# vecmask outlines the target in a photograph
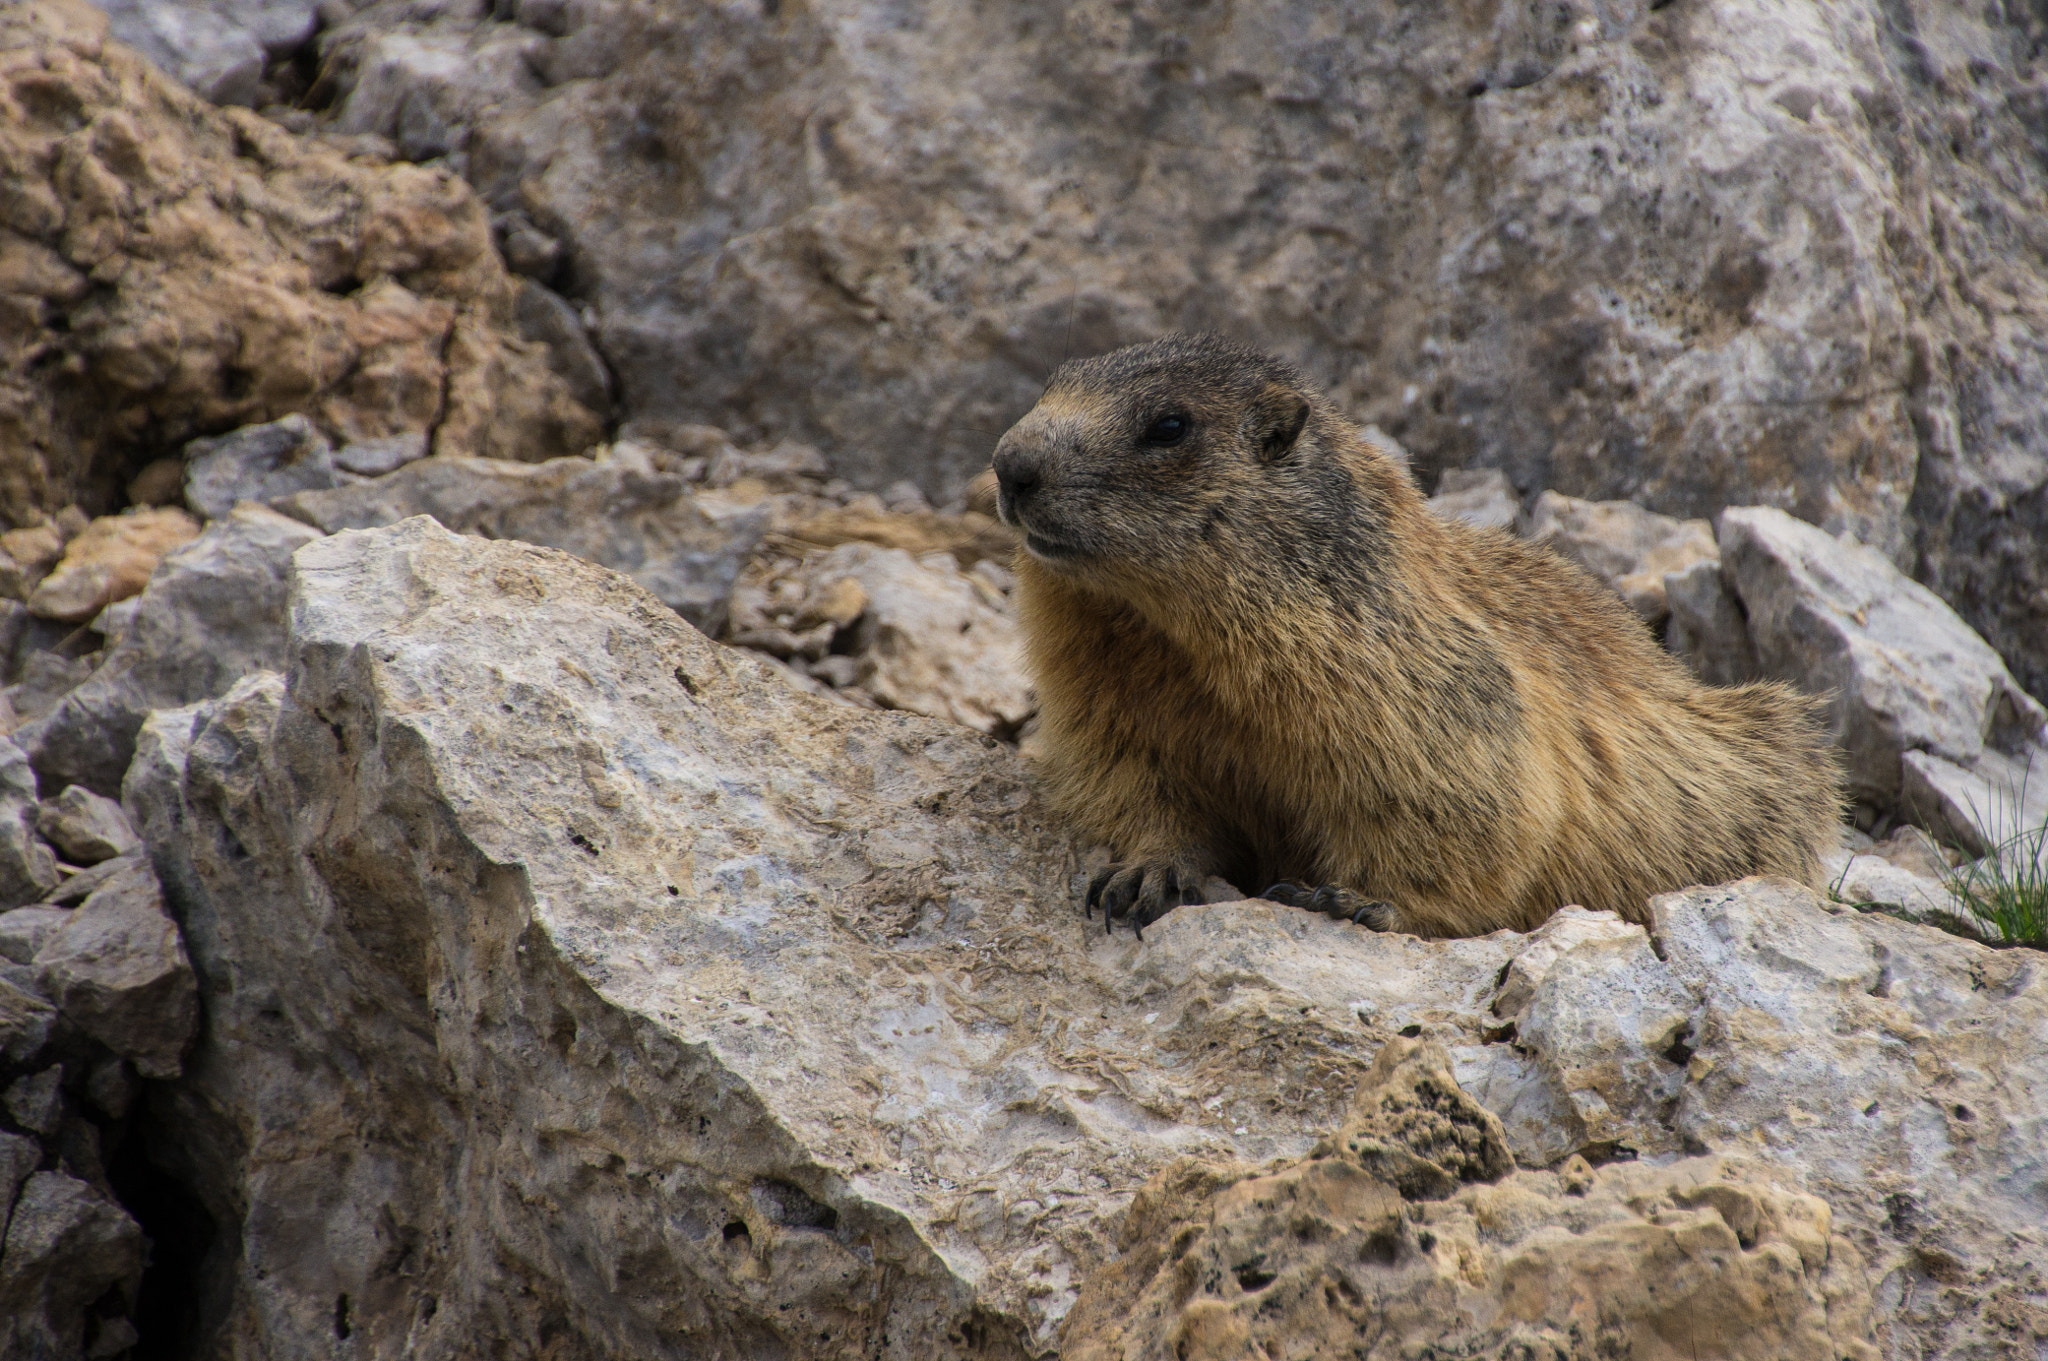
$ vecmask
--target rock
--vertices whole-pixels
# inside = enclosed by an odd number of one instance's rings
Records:
[[[1533,505],[1526,535],[1533,542],[1547,546],[1611,586],[1643,621],[1655,629],[1671,614],[1665,584],[1667,574],[1686,571],[1698,564],[1719,565],[1719,551],[1712,526],[1706,520],[1680,520],[1654,513],[1628,501],[1586,501],[1545,490]]]
[[[0,737],[0,910],[39,901],[61,882],[52,854],[33,833],[37,804],[37,777],[24,750],[13,740]]]
[[[1474,470],[1446,469],[1441,473],[1436,492],[1428,501],[1429,508],[1441,517],[1461,519],[1483,528],[1513,528],[1519,518],[1521,503],[1506,475],[1496,468]]]
[[[70,913],[62,908],[42,906],[28,906],[0,912],[0,956],[17,964],[30,964],[37,950],[56,928],[69,919]]]
[[[1685,660],[1699,678],[1712,685],[1737,685],[1765,678],[1763,669],[1749,635],[1747,616],[1718,561],[1700,561],[1663,579],[1669,612],[1664,643],[1673,654]]]
[[[9,1355],[61,1358],[108,1355],[94,1345],[119,1317],[101,1314],[111,1291],[132,1301],[141,1279],[147,1244],[137,1224],[119,1206],[82,1181],[56,1171],[31,1174],[14,1206],[0,1258],[0,1341]]]
[[[423,433],[411,433],[355,442],[342,447],[333,456],[336,466],[346,472],[367,477],[381,476],[427,455],[427,440]]]
[[[1565,906],[1531,934],[1511,961],[1491,1005],[1495,1015],[1512,1024],[1517,1022],[1550,969],[1562,955],[1588,941],[1601,939],[1633,942],[1643,938],[1640,929],[1608,911],[1593,911],[1577,906]]]
[[[196,541],[168,554],[143,594],[131,629],[112,647],[97,670],[45,715],[22,726],[15,736],[47,779],[78,784],[106,796],[118,795],[142,718],[152,709],[180,705],[224,692],[242,674],[281,662],[286,571],[294,549],[320,536],[316,530],[260,507],[245,506],[212,524]]]
[[[1922,751],[1906,752],[1902,758],[1901,805],[1939,837],[1980,857],[2007,848],[2017,851],[2021,842],[2048,825],[2048,743],[2029,743],[2018,759],[1990,749],[1981,753],[1966,767]],[[2037,858],[2048,853],[2044,838],[2033,837],[2029,848]]]
[[[696,506],[688,482],[678,474],[659,471],[627,450],[616,449],[598,460],[562,459],[534,466],[497,460],[434,458],[412,463],[375,481],[281,498],[276,504],[284,512],[326,532],[387,526],[416,515],[429,515],[457,532],[551,546],[630,574],[695,625],[713,634],[722,628],[734,579],[766,526],[759,511],[716,522]]]
[[[80,903],[101,885],[114,875],[122,872],[134,860],[141,858],[141,852],[133,852],[85,869],[72,875],[46,897],[47,904],[58,906],[74,906]]]
[[[195,440],[186,445],[185,501],[193,513],[207,520],[220,519],[242,500],[266,501],[298,491],[326,489],[337,484],[335,461],[329,443],[304,416],[294,415],[267,424],[248,426],[220,438]]]
[[[139,594],[165,553],[197,536],[200,526],[177,508],[149,508],[97,519],[67,544],[64,556],[27,598],[28,609],[39,616],[76,623],[90,620],[110,604]]]
[[[75,785],[39,805],[35,829],[74,864],[88,867],[124,854],[141,844],[118,803]]]
[[[1850,793],[1880,807],[1898,807],[1902,792],[1902,757],[1916,750],[1966,768],[1990,751],[2048,742],[2048,712],[2020,688],[1996,652],[1932,592],[1902,575],[1878,553],[1852,540],[1839,539],[1773,508],[1749,507],[1725,511],[1719,518],[1718,533],[1725,573],[1742,604],[1762,672],[1817,694],[1833,692],[1828,713],[1845,754]]]
[[[1757,1361],[1874,1361],[1872,1280],[1825,1204],[1767,1168],[1741,1160],[1701,1157],[1655,1167],[1624,1163],[1600,1168],[1574,1193],[1553,1173],[1518,1172],[1499,1185],[1464,1187],[1453,1199],[1409,1206],[1386,1184],[1335,1158],[1264,1169],[1188,1160],[1158,1175],[1137,1194],[1123,1222],[1121,1258],[1085,1281],[1059,1354],[1074,1361],[1212,1361],[1267,1356],[1712,1357]]]
[[[194,975],[177,928],[166,911],[156,877],[146,862],[138,861],[97,889],[39,949],[34,960],[42,990],[53,999],[62,1015],[94,1039],[130,1061],[145,1078],[177,1077],[182,1056],[198,1028],[198,1003]]]
[[[307,0],[200,0],[100,0],[113,36],[137,50],[206,99],[218,104],[252,106],[258,102],[268,56],[289,56],[311,38],[317,23],[316,6]]]
[[[520,287],[515,312],[522,336],[545,346],[556,371],[577,401],[600,415],[610,412],[610,378],[603,361],[587,337],[581,318],[569,303],[540,282],[530,279]]]
[[[1797,1348],[1832,1297],[1843,1342],[1863,1336],[1858,1289],[1826,1274],[1865,1261],[1879,1349],[1945,1361],[1981,1354],[2039,1294],[2042,1115],[2028,1094],[2048,1087],[2048,975],[2026,950],[1996,951],[1878,915],[1832,914],[1808,891],[1765,879],[1658,899],[1655,933],[1555,932],[1522,1012],[1537,1039],[1506,1036],[1493,1004],[1531,936],[1435,941],[1372,933],[1268,903],[1183,907],[1135,939],[1087,928],[1073,902],[1083,860],[1043,810],[1027,767],[997,744],[920,716],[832,708],[775,683],[745,654],[711,644],[626,579],[556,553],[412,522],[309,544],[296,563],[288,676],[251,675],[223,697],[149,718],[125,795],[179,909],[209,1017],[182,1079],[149,1103],[150,1145],[224,1226],[199,1288],[228,1303],[200,1350],[295,1356],[330,1344],[340,1294],[364,1350],[459,1351],[469,1337],[537,1335],[543,1319],[622,1351],[898,1357],[1039,1355],[1088,1342],[1063,1325],[1083,1283],[1114,1260],[1129,1198],[1176,1161],[1298,1160],[1341,1124],[1377,1055],[1397,1037],[1434,1041],[1525,1168],[1402,1216],[1447,1249],[1406,1263],[1457,1273],[1457,1245],[1514,1256],[1568,1320],[1615,1282],[1678,1280],[1674,1242],[1695,1244],[1698,1300],[1775,1300],[1771,1338]],[[1607,1101],[1604,1147],[1575,1147],[1593,1093]],[[1683,992],[1693,1023],[1674,1040],[1651,1021]],[[1577,988],[1619,1005],[1646,1010],[1599,1019]],[[1454,1287],[1476,1306],[1501,1275]],[[405,1275],[374,1266],[409,1243]]]
[[[31,650],[23,661],[16,681],[4,689],[9,709],[14,714],[16,731],[42,718],[56,708],[68,694],[89,679],[95,669],[97,659],[94,655],[67,656],[48,650]]]
[[[22,1077],[10,1085],[0,1097],[0,1105],[15,1125],[47,1140],[55,1135],[64,1113],[61,1086],[64,1074],[60,1064],[36,1074]]]
[[[34,1140],[21,1135],[0,1132],[0,1241],[4,1241],[5,1228],[18,1191],[23,1183],[41,1160],[41,1150]]]
[[[497,258],[484,205],[450,172],[398,165],[294,134],[244,109],[215,109],[106,35],[106,18],[78,0],[42,0],[0,9],[0,52],[7,53],[11,115],[0,122],[8,313],[0,350],[0,428],[9,431],[0,470],[0,523],[27,524],[38,512],[77,501],[91,510],[114,510],[123,484],[147,457],[191,439],[302,413],[330,440],[432,432],[439,451],[540,459],[583,450],[601,434],[598,418],[571,398],[541,347],[520,337],[514,315],[518,283]],[[202,25],[205,9],[168,0],[135,0]],[[251,0],[244,17],[282,11]]]
[[[132,505],[159,506],[182,502],[185,470],[182,458],[169,457],[155,459],[146,464],[127,485],[126,494]]]
[[[1036,707],[1023,671],[1022,639],[1003,596],[985,582],[960,572],[952,555],[937,552],[915,559],[903,551],[854,542],[810,558],[777,578],[752,580],[737,594],[732,641],[808,665],[807,672],[841,689],[855,689],[882,705],[947,719],[985,733],[1011,736]]]
[[[1699,518],[1730,504],[1770,504],[1866,542],[1928,579],[2011,659],[2025,685],[2048,694],[2048,432],[2035,396],[2048,385],[2048,266],[2032,241],[2048,174],[2034,103],[2036,19],[1908,1],[1778,6],[1723,0],[1707,19],[1656,3],[1533,13],[1373,4],[1343,10],[1284,0],[1191,22],[1139,20],[1092,2],[1055,27],[954,0],[922,5],[915,25],[853,0],[827,0],[759,18],[632,0],[471,8],[381,0],[324,34],[339,128],[384,133],[424,156],[458,145],[480,193],[561,239],[630,413],[714,420],[753,444],[791,435],[820,445],[865,488],[916,477],[936,504],[951,502],[1060,360],[1184,326],[1273,338],[1358,416],[1413,448],[1420,469],[1501,466],[1517,485]]]
[[[1499,1119],[1457,1087],[1448,1053],[1434,1041],[1395,1037],[1381,1048],[1343,1124],[1332,1138],[1317,1147],[1317,1154],[1351,1161],[1406,1200],[1443,1200],[1469,1182],[1494,1182],[1514,1170],[1515,1162]]]
[[[57,1020],[56,1008],[37,991],[0,976],[0,1062],[11,1069],[30,1062],[48,1042]]]

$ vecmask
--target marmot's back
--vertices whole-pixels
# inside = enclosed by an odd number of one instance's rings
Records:
[[[1211,337],[1178,337],[1066,366],[996,451],[1003,517],[1024,532],[1019,598],[1040,698],[1049,777],[1064,807],[1121,858],[1090,890],[1112,918],[1134,911],[1141,924],[1188,900],[1210,872],[1252,890],[1283,879],[1271,895],[1391,928],[1446,935],[1531,927],[1569,901],[1642,919],[1652,893],[1768,872],[1812,881],[1840,814],[1834,760],[1812,702],[1776,685],[1714,690],[1696,683],[1603,586],[1541,548],[1430,515],[1401,465],[1364,439],[1285,365]]]

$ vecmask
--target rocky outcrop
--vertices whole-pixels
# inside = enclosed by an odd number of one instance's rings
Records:
[[[191,438],[297,412],[344,440],[424,431],[440,451],[534,459],[580,451],[600,434],[598,417],[571,397],[542,346],[521,338],[515,314],[518,288],[493,249],[486,210],[456,176],[297,136],[242,109],[215,109],[106,36],[106,19],[78,0],[41,0],[0,10],[0,310],[0,517],[15,525],[70,502],[110,511],[142,464]]]
[[[317,531],[259,506],[242,506],[208,528],[198,539],[166,556],[96,668],[43,715],[21,728],[15,737],[50,784],[77,783],[104,795],[117,795],[134,749],[135,735],[149,712],[220,694],[240,676],[282,661],[285,575],[292,551],[320,535]]]
[[[2037,228],[2048,195],[2039,65],[2046,20],[2025,6],[1968,12],[1933,3],[1572,3],[1536,11],[1280,0],[1201,10],[1085,3],[1039,19],[957,2],[921,5],[914,20],[861,0],[679,11],[656,0],[520,0],[483,11],[380,0],[320,37],[338,128],[392,137],[404,155],[458,163],[498,214],[508,250],[587,301],[630,412],[718,421],[751,442],[793,433],[875,489],[908,474],[940,501],[958,492],[1059,360],[1176,328],[1215,327],[1275,346],[1415,452],[1419,469],[1502,467],[1517,486],[1703,518],[1728,505],[1769,504],[1868,543],[1941,593],[2006,656],[2025,686],[2048,694],[2048,432],[2036,394],[2048,387],[2048,253]]]
[[[2048,778],[2034,780],[2030,767],[2048,777],[2048,711],[2022,689],[1996,652],[1932,591],[1908,579],[1879,554],[1850,538],[1832,536],[1769,507],[1745,507],[1718,516],[1719,564],[1702,561],[1664,579],[1673,617],[1668,642],[1710,681],[1728,683],[1764,677],[1786,680],[1815,695],[1826,695],[1851,794],[1868,808],[1896,811],[1981,854],[1999,839],[1986,831],[1994,820],[2013,831],[2048,820]]]
[[[1129,1198],[1178,1162],[1301,1160],[1334,1136],[1319,1165],[1267,1173],[1274,1194],[1308,1196],[1339,1162],[1380,1186],[1365,1199],[1404,1236],[1391,1247],[1355,1219],[1331,1224],[1447,1303],[1401,1336],[1416,1346],[1484,1336],[1494,1283],[1446,1281],[1461,1243],[1549,1292],[1526,1321],[1564,1336],[1593,1281],[1623,1281],[1619,1335],[1660,1328],[1661,1254],[1689,1254],[1688,1297],[1770,1312],[1767,1335],[1800,1356],[1822,1320],[1891,1354],[1957,1359],[2041,1339],[2041,1089],[2048,1085],[2048,979],[2029,951],[1996,951],[1765,880],[1659,898],[1653,931],[1580,913],[1532,935],[1435,942],[1372,933],[1268,903],[1183,907],[1136,940],[1087,927],[1070,896],[1081,866],[1012,753],[948,723],[824,704],[773,681],[762,662],[712,644],[627,580],[547,549],[464,537],[415,520],[309,544],[295,559],[288,669],[149,720],[124,795],[152,850],[210,1010],[181,1080],[153,1110],[152,1138],[233,1244],[204,1284],[212,1346],[286,1355],[331,1345],[339,1317],[363,1347],[453,1351],[475,1336],[542,1336],[568,1356],[685,1350],[802,1356],[1038,1355],[1111,1337],[1066,1321],[1084,1299],[1150,1299],[1151,1277],[1084,1285],[1169,1244],[1126,1238]],[[1269,1230],[1266,1188],[1208,1201],[1199,1186],[1154,1218],[1193,1227],[1189,1260],[1219,1262]],[[1441,1046],[1450,1069],[1367,1083],[1376,1058],[1404,1036]],[[1308,1281],[1319,1249],[1301,1243],[1276,1259],[1275,1281]],[[1257,1287],[1233,1278],[1218,1301],[1231,1313]]]
[[[1122,1226],[1121,1258],[1089,1280],[1069,1321],[1062,1355],[1075,1361],[1229,1361],[1248,1356],[1714,1357],[1758,1361],[1873,1361],[1871,1280],[1825,1203],[1750,1163],[1715,1157],[1592,1168],[1577,1158],[1561,1172],[1512,1171],[1452,1178],[1433,1195],[1418,1195],[1356,1165],[1342,1141],[1309,1160],[1263,1169],[1184,1160],[1158,1175],[1137,1194]],[[1387,1043],[1360,1093],[1360,1106],[1393,1101],[1417,1115],[1454,1102],[1458,1091],[1436,1046],[1398,1038]]]

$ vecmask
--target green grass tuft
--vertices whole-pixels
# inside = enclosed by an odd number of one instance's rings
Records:
[[[2002,800],[1992,819],[1987,821],[1973,805],[1972,814],[1993,844],[1991,852],[1978,860],[1964,862],[1944,876],[1944,886],[1974,921],[1987,943],[2019,945],[2048,950],[2048,860],[2044,860],[2044,850],[2048,850],[2048,818],[2038,826],[2026,827],[2022,819],[2031,767],[2023,778],[2015,800]]]

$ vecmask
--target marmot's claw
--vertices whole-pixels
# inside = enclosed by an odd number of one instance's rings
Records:
[[[1086,914],[1092,921],[1097,904],[1101,907],[1106,932],[1113,931],[1116,920],[1128,917],[1140,939],[1143,929],[1179,906],[1203,902],[1200,874],[1175,862],[1166,860],[1114,864],[1096,872],[1091,878],[1086,898]]]
[[[1399,930],[1399,913],[1391,904],[1378,900],[1370,900],[1353,890],[1335,885],[1324,885],[1312,891],[1292,882],[1284,881],[1268,888],[1261,896],[1268,900],[1317,912],[1378,931]]]

